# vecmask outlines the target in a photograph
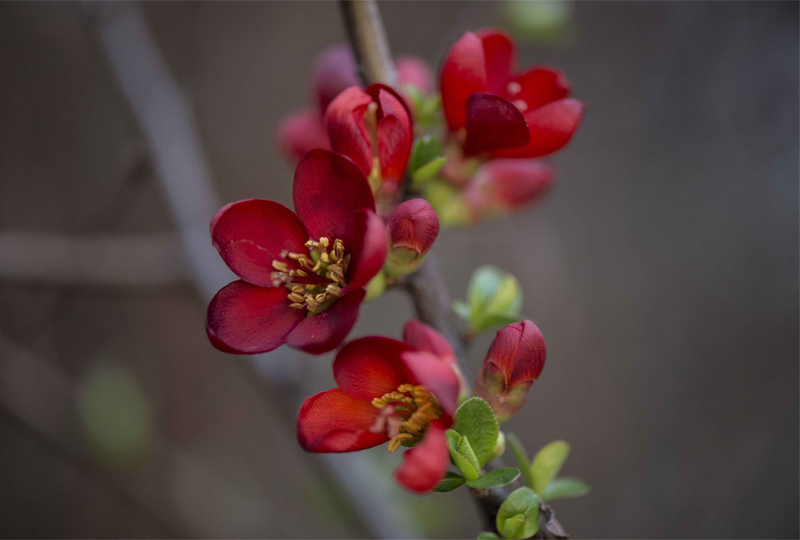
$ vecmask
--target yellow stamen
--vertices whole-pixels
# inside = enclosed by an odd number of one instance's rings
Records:
[[[372,405],[378,409],[387,409],[381,413],[381,424],[376,423],[375,429],[383,432],[387,418],[394,418],[395,423],[406,417],[394,431],[387,429],[387,433],[391,438],[388,448],[389,452],[395,452],[404,441],[413,443],[420,439],[430,422],[440,417],[443,412],[436,398],[422,386],[407,384],[402,384],[394,391],[385,394],[372,400]],[[386,408],[391,403],[392,407]]]

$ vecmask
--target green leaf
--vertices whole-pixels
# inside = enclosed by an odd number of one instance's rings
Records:
[[[461,318],[466,321],[469,321],[470,317],[470,309],[468,305],[462,301],[454,301],[452,305],[453,311]]]
[[[536,455],[531,466],[531,472],[533,479],[533,489],[539,494],[543,493],[552,479],[556,477],[567,458],[570,450],[570,446],[566,441],[560,440],[556,440],[543,447]]]
[[[477,540],[496,540],[500,538],[498,535],[492,532],[481,532],[477,538]]]
[[[502,534],[504,538],[515,538],[515,536],[519,531],[524,523],[526,517],[522,514],[519,514],[506,520],[503,526]]]
[[[508,433],[507,440],[510,444],[512,452],[522,473],[523,482],[529,487],[533,488],[533,478],[530,465],[529,458],[525,449],[515,434],[511,433]]]
[[[486,265],[475,269],[468,288],[468,299],[470,310],[470,321],[471,329],[476,333],[492,327],[518,321],[523,298],[520,285],[513,275],[491,265]]]
[[[516,490],[509,495],[503,503],[498,511],[496,524],[498,531],[504,531],[506,521],[519,515],[524,517],[522,526],[510,537],[515,540],[519,540],[533,536],[538,531],[539,519],[539,509],[540,499],[534,491],[527,487],[523,487]]]
[[[472,448],[468,440],[454,430],[447,430],[448,445],[448,449],[455,465],[456,465],[467,480],[476,480],[479,476],[480,466]]]
[[[434,178],[439,172],[447,160],[447,157],[439,157],[420,167],[410,175],[416,187],[423,186],[428,181]]]
[[[448,471],[442,481],[432,490],[439,493],[445,493],[450,492],[460,487],[465,484],[466,480],[461,476],[456,473]]]
[[[510,315],[490,314],[485,317],[476,331],[483,331],[495,328],[503,327],[513,323],[522,321],[523,317],[518,315],[508,316]]]
[[[519,469],[512,467],[505,467],[490,472],[473,481],[468,481],[467,486],[478,489],[486,489],[504,486],[514,482],[520,475]]]
[[[412,174],[422,167],[430,163],[442,155],[441,145],[438,139],[429,135],[420,138],[416,143],[409,162],[409,170]]]
[[[456,424],[453,429],[468,439],[480,466],[478,470],[482,467],[493,453],[499,435],[499,424],[489,404],[484,400],[478,397],[474,397],[464,401],[455,413]]]
[[[588,494],[591,490],[590,486],[578,478],[570,477],[563,477],[552,480],[542,494],[542,498],[545,502],[557,499],[579,497]]]

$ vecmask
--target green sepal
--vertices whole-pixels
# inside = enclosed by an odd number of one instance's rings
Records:
[[[387,284],[385,271],[381,271],[372,278],[368,283],[366,287],[366,295],[364,301],[370,301],[382,295],[386,288]]]
[[[525,520],[525,516],[523,514],[519,514],[507,519],[504,523],[502,533],[503,537],[511,539],[515,538],[515,536],[520,530],[523,525]]]
[[[569,455],[570,447],[566,441],[561,440],[557,440],[548,444],[539,451],[535,457],[531,466],[531,472],[533,485],[533,489],[540,494],[544,492],[548,485],[557,475]]]
[[[506,438],[504,433],[501,429],[498,433],[498,437],[494,448],[490,457],[488,461],[491,461],[500,457],[504,454],[506,447]]]
[[[480,466],[472,448],[467,438],[451,429],[446,431],[448,442],[448,449],[453,461],[467,480],[476,480],[479,476]]]
[[[464,485],[466,481],[464,477],[453,472],[448,471],[445,476],[433,490],[434,492],[441,493],[448,493]]]
[[[498,511],[496,523],[497,530],[503,532],[506,521],[519,515],[524,517],[522,524],[511,537],[505,537],[515,540],[519,540],[532,537],[538,530],[539,522],[539,512],[540,498],[531,488],[523,487],[516,490],[509,495],[503,503]]]
[[[587,494],[591,491],[591,487],[580,479],[572,477],[563,477],[552,480],[540,496],[544,501],[548,501],[565,498],[573,498],[582,496]]]
[[[522,477],[523,481],[528,487],[533,488],[533,476],[531,471],[530,460],[524,447],[514,433],[508,433],[507,440],[510,445],[513,454],[518,466],[522,473]]]
[[[487,489],[505,486],[515,481],[520,475],[520,470],[514,467],[506,467],[491,471],[476,480],[467,481],[467,486],[478,489]]]
[[[492,532],[481,532],[477,538],[477,540],[497,540],[501,538],[496,534]]]
[[[465,401],[456,411],[455,418],[456,422],[453,429],[468,439],[480,466],[478,470],[489,460],[494,449],[500,429],[500,424],[495,416],[491,406],[484,400],[478,397],[473,397]]]

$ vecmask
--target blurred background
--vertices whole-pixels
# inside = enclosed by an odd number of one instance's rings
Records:
[[[344,38],[338,6],[331,2],[83,4],[79,3],[0,3],[0,401],[0,537],[475,537],[481,528],[477,510],[464,489],[448,495],[412,496],[395,489],[389,475],[399,459],[382,449],[328,458],[303,453],[294,439],[294,416],[301,397],[331,387],[330,356],[312,358],[284,349],[254,359],[224,355],[208,345],[203,326],[208,296],[232,278],[210,245],[206,224],[220,204],[253,196],[291,204],[292,168],[278,152],[274,131],[284,113],[311,105],[307,74],[317,53]],[[573,142],[550,160],[561,170],[555,189],[534,209],[468,230],[444,230],[434,249],[452,298],[463,298],[472,270],[489,262],[517,275],[525,292],[523,313],[539,325],[548,344],[548,362],[522,413],[506,424],[532,452],[557,437],[573,444],[564,474],[580,476],[594,487],[586,498],[554,502],[556,515],[573,538],[762,538],[798,537],[798,4],[793,2],[587,2],[531,5],[494,2],[380,3],[393,54],[415,54],[436,66],[452,41],[468,30],[497,25],[513,32],[520,45],[520,66],[545,63],[562,68],[588,111]],[[365,306],[353,336],[379,333],[397,337],[413,310],[406,296],[394,291]],[[472,379],[493,336],[486,334],[470,349]],[[153,95],[141,90],[156,81]]]

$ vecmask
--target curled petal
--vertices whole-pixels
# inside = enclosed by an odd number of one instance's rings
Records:
[[[360,212],[355,221],[355,230],[364,232],[359,236],[361,240],[352,246],[350,265],[347,270],[347,276],[348,283],[345,292],[365,286],[383,267],[387,255],[388,247],[386,229],[382,219],[374,212],[368,210]]]
[[[360,305],[366,293],[363,289],[358,289],[349,292],[341,299],[320,313],[307,316],[287,335],[286,342],[290,347],[302,350],[311,354],[321,354],[332,350],[341,344],[357,321]]]
[[[290,267],[294,267],[293,261],[285,258],[285,252],[308,253],[303,243],[308,240],[308,233],[303,224],[291,210],[276,202],[258,199],[249,199],[228,204],[218,211],[211,223],[212,243],[231,270],[244,280],[259,286],[271,286],[272,260],[285,261]]]
[[[370,401],[396,389],[401,385],[410,383],[412,379],[401,357],[403,353],[413,350],[409,345],[390,338],[374,336],[352,340],[339,351],[333,364],[334,378],[339,387],[353,398]]]
[[[510,148],[498,150],[493,153],[496,157],[540,157],[554,152],[567,144],[579,126],[584,110],[584,104],[576,99],[564,98],[547,104],[537,109],[526,112],[525,117],[530,130],[530,141],[526,146],[518,148]]]
[[[434,394],[442,407],[444,414],[441,419],[446,428],[452,424],[452,417],[456,411],[460,385],[458,378],[450,363],[430,353],[415,351],[403,352],[401,356],[407,370],[413,375],[414,382],[424,386]]]
[[[522,112],[508,100],[493,94],[479,92],[469,96],[467,108],[465,154],[473,155],[498,149],[524,147],[529,143],[531,137],[526,119]]]
[[[295,172],[293,192],[294,205],[297,215],[306,227],[311,238],[316,239],[325,236],[332,241],[338,238],[343,240],[346,249],[361,243],[362,233],[355,225],[363,209],[375,211],[374,199],[366,177],[352,161],[331,151],[318,149],[312,151],[301,160]]]
[[[456,356],[451,346],[448,342],[441,334],[431,327],[417,320],[410,320],[405,327],[403,337],[404,341],[419,351],[430,353],[446,361],[451,363],[456,361]]]
[[[371,144],[364,117],[367,107],[372,101],[372,97],[354,85],[340,93],[330,104],[325,114],[324,123],[334,150],[352,159],[361,170],[365,176],[369,175],[373,165],[373,155]]]
[[[560,71],[549,68],[535,68],[513,79],[503,90],[503,94],[511,101],[520,100],[525,103],[526,110],[533,110],[554,101],[568,97],[570,90],[570,84]]]
[[[403,462],[395,473],[396,481],[413,492],[422,493],[429,491],[438,484],[445,475],[449,462],[449,455],[444,427],[438,422],[432,422],[428,428],[421,442],[404,453]]]
[[[244,354],[252,354],[270,351],[286,343],[286,336],[298,325],[305,315],[305,311],[291,308],[285,288],[271,288],[259,287],[243,281],[235,281],[220,290],[212,300],[208,307],[206,327],[209,338],[214,346],[223,351]]]
[[[425,199],[412,199],[404,202],[395,208],[388,221],[387,228],[392,247],[403,246],[414,250],[423,255],[429,251],[438,235],[440,225],[435,210]]]
[[[495,29],[484,29],[475,33],[481,40],[484,49],[487,79],[487,91],[500,95],[504,94],[505,88],[515,61],[516,54],[515,45],[506,33]]]
[[[415,87],[425,94],[430,93],[433,89],[433,74],[430,68],[426,62],[418,57],[410,56],[402,56],[397,59],[395,65],[399,82],[403,85],[409,85]]]
[[[349,46],[343,45],[337,45],[328,49],[320,55],[315,63],[312,73],[312,82],[319,108],[320,114],[324,113],[331,102],[346,88],[360,85],[355,59]]]
[[[282,119],[278,129],[278,141],[283,154],[288,161],[297,162],[312,149],[319,148],[330,149],[330,142],[319,113],[314,109],[300,112],[293,113]]]
[[[377,419],[378,411],[369,401],[354,399],[338,387],[304,399],[297,420],[297,437],[301,447],[307,451],[325,453],[357,451],[373,447],[388,441],[388,437],[382,433],[374,433],[369,430]]]
[[[442,106],[451,132],[457,132],[466,125],[467,113],[467,100],[473,93],[486,91],[487,83],[487,76],[483,43],[476,35],[467,31],[451,48],[445,60],[440,77],[440,86],[442,97]]]
[[[379,115],[377,132],[378,144],[378,154],[381,171],[381,175],[384,180],[392,180],[398,183],[402,181],[411,151],[413,136],[413,131],[410,110],[402,98],[392,89],[383,85],[372,85],[366,89],[368,93],[372,90],[373,98],[379,105]]]

